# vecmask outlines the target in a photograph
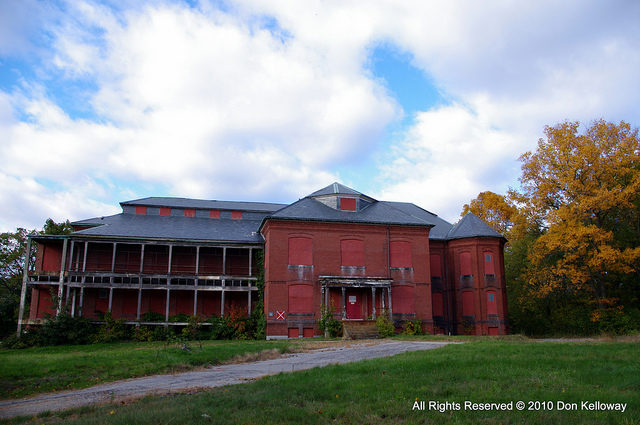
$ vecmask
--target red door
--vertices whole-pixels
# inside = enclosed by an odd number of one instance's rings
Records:
[[[347,319],[362,319],[362,295],[356,291],[352,290],[346,292],[346,313]]]

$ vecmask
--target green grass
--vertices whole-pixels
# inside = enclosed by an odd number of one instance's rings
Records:
[[[0,350],[0,399],[15,398],[46,392],[83,388],[110,381],[161,373],[169,373],[188,370],[200,366],[215,365],[249,353],[256,353],[266,350],[276,349],[282,352],[290,349],[296,344],[286,341],[203,341],[201,348],[197,341],[188,344],[191,351],[182,350],[180,345],[158,342],[130,342],[103,344],[68,346],[40,347],[17,350]]]
[[[436,350],[408,353],[388,358],[371,360],[267,377],[249,384],[230,386],[192,394],[145,398],[126,405],[86,408],[40,417],[32,423],[109,424],[202,424],[221,423],[272,424],[295,423],[315,424],[334,423],[374,424],[382,423],[399,424],[419,423],[510,424],[520,423],[535,424],[563,423],[598,424],[606,423],[637,424],[640,419],[640,346],[636,343],[605,342],[589,343],[544,343],[496,340],[483,340],[448,346]],[[448,411],[444,412],[411,410],[415,399],[430,401],[464,403],[465,399],[473,402],[548,401],[581,402],[585,400],[628,403],[626,412],[562,411]],[[15,424],[26,420],[16,419]]]

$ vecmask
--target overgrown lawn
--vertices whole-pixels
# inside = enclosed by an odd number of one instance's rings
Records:
[[[288,351],[298,343],[285,341],[204,341],[187,343],[188,350],[183,349],[181,345],[161,342],[131,342],[85,345],[41,347],[15,350],[0,350],[0,399],[15,398],[46,392],[83,388],[110,381],[154,374],[179,372],[202,366],[215,365],[246,354],[276,349],[282,352]]]
[[[196,394],[150,397],[125,405],[86,408],[38,418],[37,423],[108,424],[204,424],[219,423],[276,424],[297,423],[314,424],[337,423],[368,424],[452,423],[511,424],[517,423],[538,424],[561,423],[600,424],[604,423],[637,424],[640,419],[640,346],[636,343],[600,342],[578,343],[532,342],[484,340],[448,346],[434,350],[408,353],[396,356],[267,377],[253,383],[218,388]],[[511,411],[429,410],[411,410],[416,399],[421,401],[454,402],[464,405],[467,400],[475,403],[528,401],[576,402],[578,411],[538,410]],[[580,410],[581,401],[597,401],[628,404],[625,413]]]

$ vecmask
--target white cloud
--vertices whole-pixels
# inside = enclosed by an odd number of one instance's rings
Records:
[[[451,221],[455,221],[462,208],[461,200],[469,200],[488,187],[503,186],[512,170],[508,169],[513,163],[522,142],[517,134],[511,134],[494,129],[485,117],[477,115],[465,107],[455,104],[419,114],[414,125],[395,149],[392,160],[384,168],[383,179],[387,183],[377,196],[381,199],[394,199],[416,203]]]
[[[30,46],[28,32],[13,24],[6,32],[42,62],[35,73],[43,77],[43,86],[53,81],[87,83],[89,105],[97,115],[90,119],[74,118],[39,82],[25,81],[22,88],[9,93],[0,91],[0,156],[4,159],[1,169],[0,199],[12,200],[11,210],[39,211],[28,220],[38,226],[51,210],[35,205],[37,199],[66,204],[55,211],[70,217],[101,215],[119,200],[156,193],[141,193],[135,187],[154,188],[178,196],[284,201],[296,199],[339,178],[340,171],[379,145],[387,126],[403,113],[366,68],[372,48],[381,43],[394,45],[413,56],[413,65],[422,69],[451,101],[450,105],[418,113],[412,127],[394,141],[381,167],[375,197],[413,201],[453,221],[463,204],[483,190],[503,191],[518,175],[517,155],[533,148],[545,125],[568,119],[589,120],[599,118],[640,122],[637,97],[640,92],[640,6],[633,2],[570,1],[566,2],[399,2],[387,0],[366,4],[354,1],[322,2],[240,0],[227,4],[229,13],[204,0],[196,9],[168,2],[136,3],[132,8],[118,10],[89,1],[64,3],[65,13],[41,7],[33,16],[52,17],[42,26],[51,40],[48,53]],[[0,227],[23,225],[18,213],[0,213]],[[16,54],[5,46],[0,35],[0,54]],[[15,13],[17,22],[24,22],[25,13]]]

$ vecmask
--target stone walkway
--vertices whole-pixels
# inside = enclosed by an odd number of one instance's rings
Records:
[[[208,388],[242,383],[265,376],[325,366],[331,364],[339,364],[395,355],[403,352],[433,349],[449,344],[451,342],[388,341],[377,343],[365,343],[339,347],[328,348],[286,355],[276,359],[247,363],[223,365],[202,370],[170,375],[158,375],[113,382],[92,387],[86,389],[44,394],[26,399],[0,401],[0,418],[6,418],[27,415],[36,415],[41,412],[61,410],[93,404],[118,401],[153,394],[179,392],[196,388]]]

